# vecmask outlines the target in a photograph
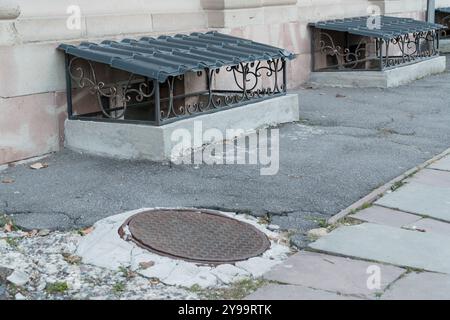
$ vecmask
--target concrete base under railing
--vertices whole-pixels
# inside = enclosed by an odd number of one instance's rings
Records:
[[[440,51],[442,53],[450,53],[450,39],[441,39],[439,43]]]
[[[226,131],[230,129],[237,130],[241,129],[245,132],[251,132],[262,127],[280,124],[299,120],[299,109],[298,96],[294,94],[287,95],[235,108],[186,119],[158,127],[156,126],[119,123],[72,120],[66,120],[65,127],[66,147],[72,150],[86,152],[92,154],[123,159],[144,159],[156,161],[163,161],[170,160],[175,146],[180,144],[180,134],[184,132],[194,138],[194,126],[198,135],[200,127],[203,133],[209,129],[218,129],[226,138]],[[193,148],[202,148],[203,139],[194,141]],[[201,143],[197,147],[196,143]]]
[[[413,81],[433,74],[437,74],[445,71],[446,67],[446,56],[439,56],[434,58],[388,70],[382,71],[370,71],[316,72],[311,73],[310,79],[309,83],[314,86],[343,87],[375,87],[384,88],[395,87],[409,83]]]

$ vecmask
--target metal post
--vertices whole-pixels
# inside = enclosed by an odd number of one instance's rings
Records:
[[[249,63],[244,64],[242,63],[241,63],[243,70],[242,74],[242,78],[243,84],[242,84],[244,99],[248,99],[247,84],[248,67]]]
[[[206,77],[206,82],[207,88],[209,95],[211,95],[212,87],[210,75],[211,70],[209,68],[205,68],[204,73],[205,71]]]
[[[68,119],[72,119],[73,117],[73,112],[72,91],[72,81],[69,68],[70,68],[70,62],[69,55],[65,54],[65,61],[66,71],[65,69],[66,77],[66,89],[67,105],[67,109]]]
[[[427,17],[426,21],[431,23],[435,23],[435,0],[427,0]]]
[[[315,27],[311,26],[310,31],[311,29],[311,71],[314,72],[316,71],[315,64],[315,29],[316,31]]]
[[[434,31],[436,32],[436,46],[437,54],[441,53],[440,52],[440,31],[438,30]]]
[[[380,60],[380,70],[382,71],[384,69],[383,58],[383,46],[384,40],[380,38],[378,41],[379,41],[379,46],[380,58],[379,56]]]
[[[385,60],[385,65],[383,65],[383,69],[386,69],[384,68],[389,67],[389,52],[391,40],[383,40],[385,44],[386,51]]]
[[[162,125],[161,124],[161,118],[160,91],[160,85],[158,80],[153,80],[153,84],[155,89],[154,97],[155,113],[155,121],[158,126]]]
[[[415,45],[417,57],[420,58],[422,55],[422,49],[420,45],[420,36],[416,36],[414,42],[415,40]]]
[[[344,37],[345,46],[347,50],[351,50],[350,49],[349,33],[347,32],[345,32]]]
[[[282,59],[283,76],[283,92],[286,93],[287,91],[287,64],[286,59]]]
[[[404,64],[406,60],[405,49],[405,41],[402,36],[401,38],[400,36],[401,41],[402,53],[402,61]]]

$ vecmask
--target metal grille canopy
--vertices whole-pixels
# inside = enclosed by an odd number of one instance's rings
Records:
[[[404,18],[385,16],[379,16],[380,20],[380,28],[370,29],[367,22],[374,18],[367,16],[363,17],[359,17],[322,21],[312,24],[315,28],[334,31],[347,32],[351,34],[375,38],[379,38],[388,41],[404,35],[419,32],[426,32],[445,28],[442,25],[416,20],[409,18]]]
[[[67,99],[69,119],[126,123],[147,124],[160,126],[177,120],[236,107],[281,96],[287,94],[287,60],[294,59],[295,55],[284,49],[216,32],[194,33],[189,35],[161,36],[157,38],[145,37],[138,39],[125,39],[121,41],[106,40],[100,43],[84,42],[78,45],[61,44],[59,49],[65,53]],[[95,97],[82,104],[79,99],[72,99],[72,93],[83,97],[88,94]],[[227,81],[215,81],[222,77],[228,77]],[[187,82],[200,84],[197,86],[187,86]],[[188,78],[184,76],[192,71]]]
[[[322,21],[310,24],[312,30],[313,62],[313,72],[318,70],[325,71],[368,70],[384,70],[418,62],[427,59],[431,59],[439,55],[439,43],[440,31],[445,28],[443,25],[407,18],[384,16],[363,16],[359,17]],[[316,59],[315,55],[320,55],[322,59]]]
[[[449,13],[450,15],[450,7],[445,7],[441,8],[438,8],[434,11],[438,12],[443,13]]]
[[[215,69],[226,66],[232,66],[243,63],[266,60],[281,59],[293,59],[295,55],[283,49],[232,36],[214,32],[206,33],[193,33],[189,35],[161,36],[157,38],[145,37],[138,40],[130,39],[125,39],[119,42],[107,40],[99,44],[84,42],[77,46],[65,44],[60,45],[59,49],[70,55],[92,61],[109,65],[114,68],[154,79],[162,83],[166,81],[168,77],[182,75],[189,71],[200,71],[206,69]]]

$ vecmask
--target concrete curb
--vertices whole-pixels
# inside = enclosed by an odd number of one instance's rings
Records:
[[[335,224],[341,219],[349,215],[351,212],[360,208],[365,204],[372,203],[379,199],[382,195],[392,188],[395,184],[407,178],[411,175],[427,167],[433,163],[437,161],[450,154],[450,148],[423,163],[407,171],[401,175],[393,179],[387,183],[379,187],[364,197],[340,212],[326,221],[330,224]]]

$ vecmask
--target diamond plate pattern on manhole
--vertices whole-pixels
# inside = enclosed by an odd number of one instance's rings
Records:
[[[250,224],[207,210],[180,210],[155,210],[143,212],[135,215],[126,221],[122,229],[127,225],[131,236],[131,240],[140,246],[159,254],[189,261],[216,264],[237,262],[261,255],[270,248],[270,242],[266,235]]]

